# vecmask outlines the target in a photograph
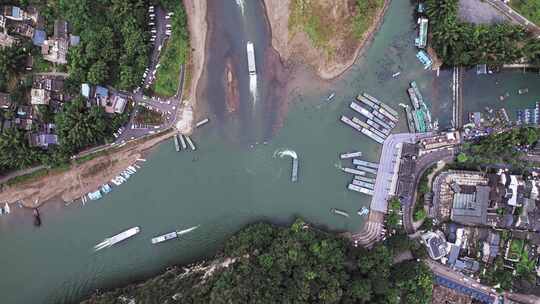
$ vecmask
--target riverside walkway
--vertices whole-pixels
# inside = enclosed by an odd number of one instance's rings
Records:
[[[400,134],[392,134],[384,141],[378,168],[374,192],[370,207],[370,213],[367,221],[364,225],[361,231],[352,235],[351,238],[357,245],[369,248],[379,240],[383,234],[384,222],[384,216],[387,212],[388,199],[395,194],[397,179],[399,168],[399,160],[401,156],[401,148],[404,143],[415,143],[420,139],[431,135],[431,133],[402,133]]]

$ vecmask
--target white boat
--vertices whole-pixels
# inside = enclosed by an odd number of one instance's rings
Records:
[[[364,216],[369,214],[369,209],[365,207],[361,207],[363,208],[356,213],[360,216]]]
[[[11,212],[10,207],[8,203],[5,203],[5,205],[4,210],[6,214],[9,214]]]
[[[98,251],[102,249],[110,247],[114,245],[127,239],[132,237],[140,232],[140,228],[138,227],[133,227],[131,228],[111,237],[105,239],[100,243],[95,246],[94,247],[94,251]]]
[[[197,225],[184,230],[171,232],[155,237],[151,239],[152,244],[156,244],[164,242],[170,240],[175,239],[184,234],[186,234],[195,230],[200,226],[198,225]]]
[[[402,72],[397,72],[392,75],[393,78],[397,78],[401,73]]]
[[[178,233],[176,231],[155,237],[151,239],[152,244],[156,244],[164,242],[169,240],[174,239],[178,237]]]

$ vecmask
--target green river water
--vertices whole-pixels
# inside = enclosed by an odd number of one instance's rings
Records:
[[[0,217],[0,303],[60,303],[77,301],[94,290],[115,287],[133,280],[139,280],[161,271],[172,264],[185,264],[214,254],[227,237],[248,223],[260,220],[286,224],[296,217],[301,217],[322,227],[335,231],[359,231],[365,219],[355,214],[363,206],[369,206],[370,197],[350,192],[345,189],[350,177],[340,172],[338,154],[355,150],[364,151],[367,160],[377,161],[381,147],[337,121],[342,113],[352,114],[347,105],[356,94],[364,90],[402,111],[396,104],[409,102],[405,90],[412,79],[417,81],[443,127],[448,126],[451,115],[450,72],[442,71],[438,78],[433,71],[424,71],[413,54],[414,24],[411,4],[407,1],[393,1],[381,29],[367,51],[350,70],[330,83],[314,82],[308,72],[302,70],[288,98],[290,103],[283,127],[276,131],[267,144],[249,145],[238,144],[223,135],[223,129],[235,124],[234,117],[222,125],[214,121],[197,131],[194,138],[199,148],[196,152],[176,153],[172,142],[165,142],[142,163],[143,168],[126,183],[99,201],[89,203],[82,209],[79,203],[66,207],[62,203],[46,205],[42,210],[43,227],[33,228],[31,214],[18,208],[8,217]],[[532,106],[540,95],[538,75],[518,72],[506,72],[479,78],[472,73],[467,73],[465,85],[466,110],[474,110],[497,101],[498,93],[529,86],[530,94],[508,99],[508,106]],[[134,226],[140,226],[142,231],[139,235],[117,246],[94,253],[91,248],[104,238]],[[200,224],[199,229],[177,240],[156,246],[149,243],[152,236]],[[285,148],[295,150],[300,158],[299,183],[290,183],[291,160],[275,158],[275,152]],[[350,212],[350,219],[329,213],[332,207]],[[330,91],[336,91],[336,97],[330,105],[322,102]],[[261,8],[260,4],[250,0],[246,10]],[[402,119],[397,131],[406,131],[406,121]],[[235,1],[225,4],[231,10],[236,7]],[[401,71],[399,79],[392,79],[391,74]]]

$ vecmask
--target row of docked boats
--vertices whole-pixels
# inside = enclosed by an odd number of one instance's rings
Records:
[[[85,205],[89,200],[94,201],[101,199],[105,195],[111,192],[112,188],[109,183],[105,183],[99,187],[96,191],[90,192],[82,196],[81,199],[82,204]],[[124,183],[141,168],[137,163],[133,163],[135,164],[129,166],[121,172],[115,177],[110,181],[113,185],[118,186],[122,185]],[[144,159],[138,159],[138,161],[147,161]]]
[[[174,135],[173,139],[175,147],[176,152],[184,151],[188,149],[188,145],[192,151],[196,151],[196,147],[193,141],[189,136],[180,133],[175,135]]]
[[[361,115],[362,119],[354,116],[352,118],[342,115],[340,119],[342,122],[365,135],[379,144],[383,144],[384,140],[389,136],[392,130],[396,125],[398,121],[398,113],[389,106],[365,92],[357,96],[356,101],[352,101],[349,106],[353,111]]]
[[[128,229],[110,237],[106,238],[101,242],[94,246],[94,251],[98,251],[107,248],[111,247],[140,233],[141,229],[137,226]],[[150,240],[152,244],[157,244],[161,243],[178,238],[183,235],[191,232],[199,228],[199,225],[182,230],[175,231],[154,237]]]

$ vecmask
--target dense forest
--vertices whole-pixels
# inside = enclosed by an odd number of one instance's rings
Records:
[[[527,150],[532,148],[535,143],[540,139],[540,129],[529,127],[523,127],[521,128],[514,128],[505,132],[490,135],[473,142],[464,143],[462,147],[462,152],[457,156],[458,166],[466,166],[471,168],[487,166],[503,163],[512,165],[516,169],[520,168],[525,169],[528,164],[519,158],[524,155]]]
[[[215,259],[220,260],[231,258],[233,262],[228,267],[216,268],[212,274],[205,276],[209,267],[201,271],[193,270],[188,275],[180,268],[171,270],[145,282],[101,294],[96,294],[84,302],[88,304],[107,303],[123,303],[132,299],[137,303],[172,303],[176,301],[183,303],[409,303],[431,303],[432,275],[424,264],[415,260],[410,260],[394,264],[393,256],[408,249],[418,257],[422,257],[425,250],[401,234],[388,239],[371,250],[352,247],[349,240],[315,229],[301,220],[297,220],[289,227],[279,227],[264,223],[250,225],[231,237],[226,243],[223,250]]]
[[[533,63],[540,63],[540,40],[530,36],[521,27],[505,23],[489,25],[478,25],[460,21],[458,17],[458,8],[459,0],[426,0],[427,11],[430,27],[430,45],[434,49],[445,65],[451,65],[470,66],[478,64],[486,64],[493,66],[517,62],[524,58]]]

